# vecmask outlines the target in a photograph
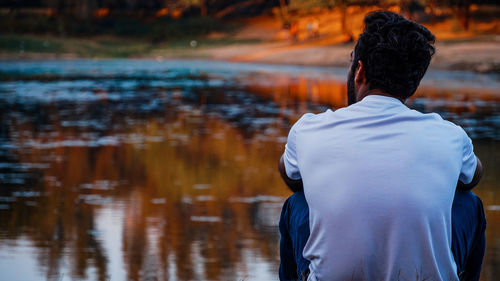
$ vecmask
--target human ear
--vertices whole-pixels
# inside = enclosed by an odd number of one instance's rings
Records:
[[[365,69],[362,61],[360,60],[357,61],[358,66],[355,73],[355,82],[358,83],[364,83],[366,79],[365,73]]]

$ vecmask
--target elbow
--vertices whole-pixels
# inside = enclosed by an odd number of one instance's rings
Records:
[[[483,173],[483,167],[482,163],[478,157],[477,159],[477,163],[475,172],[473,178],[470,183],[466,184],[460,181],[458,181],[457,185],[457,189],[460,190],[470,190],[476,186],[480,181],[482,177]]]

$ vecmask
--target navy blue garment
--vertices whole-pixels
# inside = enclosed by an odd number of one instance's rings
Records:
[[[479,280],[485,249],[485,236],[486,222],[482,202],[476,195],[469,191],[457,191],[453,202],[452,213],[452,250],[457,266],[458,274],[461,280],[470,280],[475,281]]]
[[[282,209],[279,225],[280,235],[281,233],[280,246],[280,261],[279,276],[281,281],[290,280],[297,280],[300,275],[301,278],[308,273],[309,261],[302,256],[302,251],[310,235],[309,220],[309,209],[302,190],[291,195],[285,202]]]
[[[462,281],[478,281],[485,251],[485,235],[486,221],[482,203],[480,199],[470,191],[456,191],[452,209],[452,250],[457,266],[458,275]],[[296,280],[305,280],[309,271],[308,268],[310,262],[302,256],[303,249],[310,234],[309,223],[309,209],[303,191],[299,191],[290,196],[285,202],[282,209],[279,226],[281,236],[280,243],[280,260],[279,277],[281,281]]]

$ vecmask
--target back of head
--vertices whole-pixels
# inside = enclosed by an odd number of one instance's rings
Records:
[[[428,29],[395,13],[386,11],[375,11],[366,15],[364,19],[364,30],[355,46],[353,62],[362,61],[365,68],[365,74],[370,89],[377,89],[401,99],[405,99],[414,94],[429,65],[431,58],[435,51],[434,45],[435,37]],[[353,67],[358,65],[354,62]]]

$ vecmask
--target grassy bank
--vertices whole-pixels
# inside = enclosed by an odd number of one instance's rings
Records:
[[[94,18],[87,20],[80,20],[66,16],[28,15],[12,13],[3,15],[0,19],[0,29],[2,33],[0,37],[0,55],[5,58],[62,57],[79,57],[90,58],[94,57],[113,58],[148,57],[159,55],[177,57],[204,57],[203,49],[242,43],[247,44],[258,40],[242,39],[234,39],[232,35],[240,28],[240,24],[210,17],[191,17],[175,19],[169,18],[111,16],[103,18]],[[214,33],[223,35],[215,38]]]
[[[0,55],[6,58],[40,58],[65,57],[94,58],[122,58],[163,56],[170,57],[206,57],[204,50],[221,46],[225,46],[237,44],[248,44],[257,43],[260,41],[249,39],[236,39],[227,37],[219,38],[210,38],[206,37],[189,39],[185,38],[158,43],[154,43],[149,40],[141,38],[135,39],[104,36],[85,38],[66,38],[50,36],[32,35],[0,35]]]

